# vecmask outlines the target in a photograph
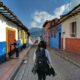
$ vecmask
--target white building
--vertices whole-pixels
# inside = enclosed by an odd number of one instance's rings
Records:
[[[19,47],[20,47],[24,45],[25,43],[26,45],[26,31],[28,31],[28,30],[16,16],[17,15],[12,14],[14,13],[12,12],[4,5],[2,4],[4,3],[0,2],[0,62],[3,62],[5,58],[5,57],[9,57],[10,53],[10,49],[11,51],[14,50],[14,46],[9,45],[12,44],[14,41],[15,39],[19,44],[18,48]]]
[[[61,41],[61,45],[62,49],[68,51],[76,53],[80,53],[80,4],[77,6],[67,14],[63,16],[62,15],[61,22],[62,28]]]

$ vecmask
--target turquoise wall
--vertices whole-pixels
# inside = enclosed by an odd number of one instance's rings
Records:
[[[0,63],[3,63],[5,61],[6,53],[6,42],[0,42]]]

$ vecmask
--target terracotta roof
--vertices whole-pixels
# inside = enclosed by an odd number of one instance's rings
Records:
[[[53,27],[57,26],[60,22],[60,19],[56,18],[52,20],[47,21],[49,20],[47,20],[43,25],[44,28],[49,22],[51,24],[50,28]]]
[[[14,23],[23,29],[27,31],[28,31],[28,28],[25,26],[23,24],[12,11],[8,8],[1,2],[0,3],[0,14],[1,14],[10,21]]]
[[[62,22],[68,19],[73,16],[78,15],[76,14],[80,13],[80,4],[77,6],[69,12],[66,14],[62,16],[61,17],[60,22]]]
[[[50,22],[52,21],[48,20],[45,22],[44,21],[43,27],[44,27]]]

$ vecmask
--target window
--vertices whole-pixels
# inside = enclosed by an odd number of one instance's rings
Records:
[[[76,22],[72,22],[71,25],[71,37],[76,37]]]

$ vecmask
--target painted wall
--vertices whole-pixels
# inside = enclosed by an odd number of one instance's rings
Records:
[[[16,36],[17,34],[16,39],[17,41],[18,39],[18,35],[17,26],[11,22],[6,19],[6,18],[1,15],[0,16],[0,36],[2,36],[0,39],[0,43],[2,41],[6,41],[6,27],[13,29],[16,31]]]
[[[24,31],[23,30],[24,34],[24,44],[26,44],[26,32]]]
[[[80,53],[80,49],[79,51],[80,47],[80,44],[79,46],[80,40],[80,14],[77,15],[72,17],[68,19],[62,23],[62,32],[61,36],[63,43],[61,43],[63,46],[63,50],[70,51],[71,52]],[[77,23],[77,33],[76,37],[71,37],[70,32],[70,23],[74,22],[72,21],[76,21]],[[64,32],[65,32],[65,33],[64,34]]]
[[[65,44],[65,50],[70,52],[79,53],[80,53],[80,37],[79,39],[77,38],[73,39],[75,38],[66,38],[65,42],[66,46]]]
[[[74,16],[68,19],[62,23],[61,22],[62,28],[62,32],[65,32],[65,34],[62,34],[62,37],[64,38],[68,37],[66,38],[72,38],[70,35],[70,23],[74,21],[78,22],[77,23],[77,34],[76,38],[80,38],[80,14],[76,15],[78,16]]]
[[[6,30],[7,28],[12,29],[16,31],[16,39],[18,42],[18,32],[17,25],[16,25],[13,23],[9,21],[3,16],[0,14],[0,63],[1,63],[5,60],[6,54],[7,50],[6,52],[7,48],[6,37],[7,37],[6,32]]]
[[[51,32],[50,37],[50,47],[53,48],[59,48],[60,45],[58,44],[60,44],[59,39],[59,35],[61,32],[61,25],[58,25],[56,34],[55,38],[54,36]]]
[[[46,23],[48,24],[44,27],[44,40],[46,41],[47,45],[47,47],[50,47],[50,31],[49,26],[50,28],[50,23]]]
[[[4,62],[6,55],[6,42],[4,41],[2,42],[0,42],[0,63]]]

